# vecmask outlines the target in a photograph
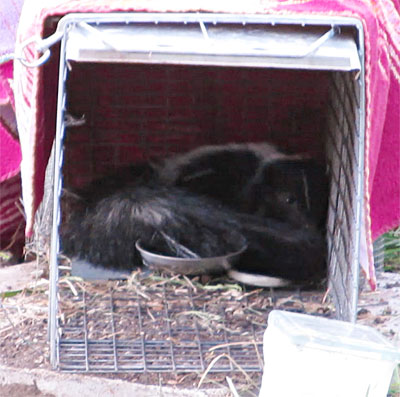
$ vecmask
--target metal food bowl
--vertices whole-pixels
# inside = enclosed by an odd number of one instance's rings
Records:
[[[234,263],[236,263],[240,256],[247,248],[247,241],[243,238],[238,244],[238,249],[234,252],[227,253],[226,255],[203,258],[184,258],[167,256],[154,253],[149,251],[143,247],[141,240],[138,240],[135,245],[137,249],[140,253],[144,264],[152,269],[161,270],[166,270],[175,273],[185,275],[193,275],[216,274],[225,272],[231,268]]]

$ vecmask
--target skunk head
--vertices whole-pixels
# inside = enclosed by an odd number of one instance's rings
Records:
[[[328,183],[324,168],[317,164],[313,160],[297,158],[284,158],[265,164],[254,178],[247,186],[244,191],[247,196],[245,211],[257,214],[261,216],[274,218],[280,220],[289,222],[294,225],[299,225],[307,227],[312,226],[320,228],[324,228],[327,207]]]

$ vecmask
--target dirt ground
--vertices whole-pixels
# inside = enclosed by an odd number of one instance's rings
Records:
[[[55,397],[54,394],[50,394],[41,392],[37,385],[12,384],[10,385],[0,385],[0,396],[20,396],[31,397],[35,396],[42,397]]]
[[[362,292],[359,298],[358,323],[370,326],[377,329],[385,336],[392,341],[394,345],[400,348],[400,274],[396,273],[383,272],[377,274],[378,287],[377,291],[373,292],[367,290]]]

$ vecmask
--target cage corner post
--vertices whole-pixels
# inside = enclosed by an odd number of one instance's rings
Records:
[[[54,142],[54,165],[53,170],[54,174],[53,195],[53,211],[51,235],[51,241],[49,279],[49,316],[48,331],[50,346],[50,363],[53,369],[57,369],[59,361],[58,352],[58,328],[57,324],[58,318],[58,284],[59,278],[58,257],[60,246],[59,228],[61,220],[61,213],[60,202],[62,187],[62,174],[61,172],[63,160],[63,140],[65,129],[64,117],[66,102],[65,84],[68,74],[65,52],[66,40],[68,40],[65,33],[61,41],[59,66],[57,104],[56,127],[56,132]]]
[[[357,203],[356,212],[358,228],[356,232],[356,257],[353,266],[355,272],[356,278],[353,284],[353,289],[357,291],[355,302],[353,304],[353,311],[351,320],[354,324],[357,319],[359,282],[361,262],[360,261],[361,231],[363,219],[364,200],[365,172],[365,143],[366,137],[365,135],[366,123],[365,119],[366,115],[366,104],[365,91],[366,87],[365,82],[365,46],[364,31],[362,22],[359,19],[356,23],[356,27],[358,31],[359,45],[358,51],[361,64],[361,69],[359,75],[356,76],[360,91],[359,122],[360,140],[359,151],[358,155],[360,164],[358,168]]]

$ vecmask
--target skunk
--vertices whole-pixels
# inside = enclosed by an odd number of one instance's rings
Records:
[[[212,200],[195,195],[178,188],[139,183],[126,186],[108,196],[92,202],[87,207],[84,212],[77,212],[64,227],[61,234],[64,254],[86,260],[95,265],[117,269],[131,269],[142,264],[135,247],[135,243],[139,239],[145,243],[145,247],[155,253],[169,256],[210,257],[223,255],[239,250],[245,239],[235,231],[240,229],[238,221],[231,212]]]
[[[297,155],[287,155],[268,143],[251,143],[249,144],[235,144],[208,146],[204,146],[189,152],[166,159],[164,163],[159,170],[160,181],[166,185],[182,187],[194,193],[212,198],[238,211],[270,218],[289,223],[296,226],[308,227],[313,226],[324,227],[327,208],[328,183],[324,167],[318,164],[313,160]]]
[[[84,204],[63,227],[61,233],[63,250],[67,255],[86,260],[94,264],[116,269],[132,269],[143,264],[134,245],[139,238],[150,252],[177,257],[208,257],[225,255],[241,248],[238,242],[246,241],[248,246],[239,263],[227,272],[231,277],[245,283],[263,286],[285,286],[291,281],[310,281],[325,277],[325,247],[324,231],[328,185],[323,168],[300,156],[284,154],[268,143],[254,144],[233,144],[217,146],[206,146],[165,160],[157,165],[142,164],[128,168],[122,173],[100,179],[80,192]]]

